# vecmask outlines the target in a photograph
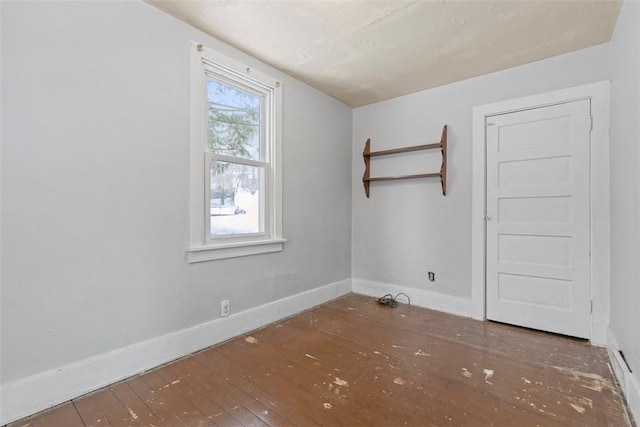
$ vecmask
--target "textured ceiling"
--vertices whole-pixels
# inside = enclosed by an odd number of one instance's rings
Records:
[[[620,0],[581,0],[423,1],[236,1],[148,0],[151,4],[207,33],[295,77],[351,106],[356,107],[500,70],[610,41],[620,6]]]

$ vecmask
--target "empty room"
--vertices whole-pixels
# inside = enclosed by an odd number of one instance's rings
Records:
[[[635,426],[640,414],[640,0],[537,0],[435,1],[294,0],[0,1],[0,425],[15,426],[564,426]]]

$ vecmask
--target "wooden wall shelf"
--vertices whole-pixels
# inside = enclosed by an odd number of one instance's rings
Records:
[[[375,151],[370,151],[370,138],[366,142],[365,147],[363,152],[363,156],[365,164],[365,172],[363,176],[363,181],[366,197],[370,198],[370,182],[377,181],[393,180],[436,177],[440,177],[443,195],[446,195],[446,168],[447,146],[447,124],[443,128],[441,139],[439,143],[430,144],[407,147]],[[426,150],[440,148],[442,155],[442,162],[440,172],[406,175],[375,177],[370,177],[370,157],[390,155],[409,152]]]

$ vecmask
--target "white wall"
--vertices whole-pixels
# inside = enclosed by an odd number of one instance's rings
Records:
[[[605,44],[587,49],[363,107],[354,110],[353,139],[353,272],[354,288],[360,280],[401,286],[433,301],[436,308],[469,315],[471,292],[471,186],[472,108],[476,106],[590,83],[608,79],[609,46]],[[449,125],[448,194],[443,198],[438,178],[371,183],[371,199],[365,199],[361,178],[364,170],[362,152],[366,139],[371,138],[373,150],[438,142],[443,124]],[[439,152],[428,154],[409,153],[396,159],[373,164],[372,175],[415,173],[420,170],[437,172],[439,168]],[[435,271],[436,282],[428,282],[427,271]]]
[[[349,107],[239,52],[142,2],[4,2],[0,2],[2,51],[1,278],[2,385],[218,318],[220,300],[230,298],[232,314],[351,277],[351,258],[351,157],[352,113]],[[189,187],[188,41],[195,40],[270,73],[284,81],[283,108],[284,234],[289,239],[281,253],[194,264],[187,264]]]
[[[611,326],[620,347],[638,382],[640,383],[640,312],[640,235],[640,175],[639,171],[640,157],[640,1],[624,1],[611,44],[611,131],[610,135],[611,187]]]

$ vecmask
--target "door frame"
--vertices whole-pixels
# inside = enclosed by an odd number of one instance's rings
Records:
[[[592,308],[590,342],[596,345],[606,345],[606,333],[609,320],[610,285],[610,234],[609,139],[610,81],[604,81],[595,83],[473,107],[472,152],[472,286],[471,314],[474,319],[486,320],[486,230],[485,226],[486,204],[486,140],[485,125],[487,117],[586,99],[591,100],[591,114],[593,118],[590,146],[590,269]]]

